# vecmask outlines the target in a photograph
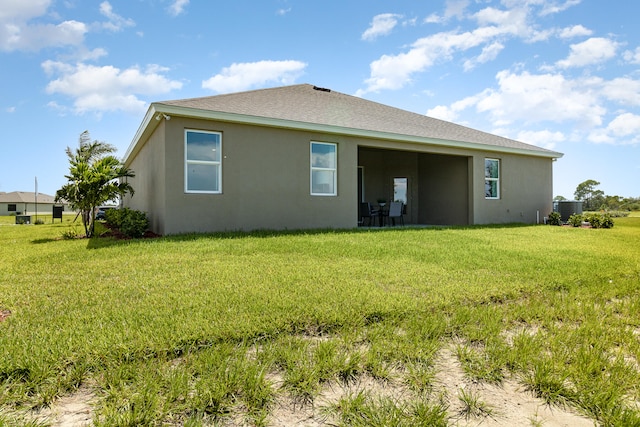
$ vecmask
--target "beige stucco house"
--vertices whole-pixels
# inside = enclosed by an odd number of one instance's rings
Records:
[[[360,201],[401,200],[406,204],[404,223],[432,225],[506,223],[512,222],[537,223],[552,211],[552,163],[560,153],[308,84],[288,86],[199,98],[152,103],[125,155],[125,165],[135,171],[135,178],[129,178],[136,194],[122,201],[125,206],[147,212],[153,231],[162,234],[235,230],[276,229],[349,228],[358,226]]]
[[[66,207],[66,204],[56,204],[53,196],[41,193],[30,192],[13,191],[15,192],[0,192],[0,216],[15,215],[35,215],[36,213],[46,215],[46,214],[52,215],[53,206],[62,206]]]

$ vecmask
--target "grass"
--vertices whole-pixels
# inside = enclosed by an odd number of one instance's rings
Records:
[[[94,423],[100,426],[123,426],[177,424],[199,426],[241,417],[249,425],[268,425],[277,400],[287,397],[300,406],[315,403],[326,385],[354,383],[366,375],[383,383],[403,384],[408,390],[400,399],[362,393],[341,397],[326,413],[339,425],[447,425],[446,408],[432,392],[436,351],[455,339],[457,356],[470,379],[498,384],[510,375],[550,404],[569,405],[604,425],[640,425],[640,340],[640,217],[617,218],[613,229],[603,230],[540,226],[486,226],[454,228],[234,233],[120,241],[109,238],[68,239],[75,226],[67,216],[62,223],[12,226],[11,218],[0,218],[0,310],[10,310],[10,316],[0,323],[0,426],[10,425],[28,409],[46,406],[88,383],[98,394]],[[470,408],[483,402],[466,395]],[[39,425],[24,418],[23,424]]]

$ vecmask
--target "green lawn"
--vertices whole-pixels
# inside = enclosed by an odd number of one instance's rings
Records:
[[[359,395],[326,409],[338,425],[388,425],[447,425],[446,406],[431,392],[435,353],[444,346],[456,341],[458,357],[470,379],[498,384],[510,376],[550,404],[567,405],[606,426],[640,425],[640,217],[616,218],[614,229],[581,229],[547,226],[509,226],[269,233],[200,235],[121,241],[108,238],[62,239],[82,228],[69,217],[53,225],[45,216],[45,225],[12,225],[11,218],[0,218],[0,311],[12,312],[0,325],[0,426],[27,420],[24,410],[48,405],[82,386],[90,386],[98,398],[94,421],[95,425],[208,425],[240,414],[250,425],[267,425],[275,401],[283,395],[303,405],[313,403],[324,383],[353,381],[362,376],[405,384],[414,394],[403,402],[366,399]],[[386,420],[382,416],[397,416],[398,422]]]

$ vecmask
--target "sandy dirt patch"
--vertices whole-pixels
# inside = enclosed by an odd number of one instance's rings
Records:
[[[508,379],[497,385],[474,382],[467,377],[455,354],[455,344],[451,343],[439,351],[435,365],[436,374],[433,395],[441,396],[448,406],[449,425],[459,427],[529,427],[533,426],[556,427],[594,427],[594,421],[578,414],[569,408],[550,406],[527,391],[514,380]],[[269,425],[281,427],[319,427],[336,425],[336,419],[327,409],[344,397],[365,391],[372,396],[390,398],[399,401],[412,399],[412,393],[406,387],[394,381],[385,382],[363,375],[348,384],[333,382],[327,384],[313,403],[301,403],[290,399],[281,387],[282,379],[276,374],[272,374],[270,380],[279,396],[268,419]],[[47,423],[53,427],[83,427],[92,425],[93,407],[98,398],[90,386],[85,385],[72,394],[58,399],[51,406],[32,413],[30,418]],[[464,411],[465,405],[460,397],[463,392],[477,397],[484,404],[487,412],[468,417]],[[227,426],[248,426],[242,414],[237,414],[221,424]]]
[[[594,420],[581,416],[567,408],[560,408],[547,405],[543,400],[537,398],[513,380],[505,380],[499,385],[480,383],[474,383],[465,376],[463,369],[456,356],[455,356],[453,344],[440,350],[436,365],[436,389],[440,390],[449,403],[450,425],[456,426],[511,427],[530,427],[536,425],[547,427],[594,427]],[[484,416],[466,418],[463,414],[465,405],[459,397],[463,391],[478,397],[479,401],[484,402],[491,413]]]
[[[93,415],[92,404],[95,402],[96,398],[93,392],[88,386],[80,387],[75,393],[62,397],[53,403],[50,407],[41,409],[33,414],[33,418],[46,423],[50,423],[50,427],[82,427],[91,426]]]

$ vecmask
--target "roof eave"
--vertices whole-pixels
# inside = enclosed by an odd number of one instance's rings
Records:
[[[129,157],[139,149],[138,145],[150,135],[160,122],[154,119],[155,114],[163,114],[204,119],[291,129],[363,137],[368,138],[420,144],[504,153],[525,155],[555,159],[563,157],[562,153],[546,150],[531,150],[509,147],[494,146],[486,144],[424,137],[351,128],[265,117],[231,113],[154,103],[150,106],[144,119],[124,157],[126,165]]]
[[[159,124],[159,121],[153,119],[157,112],[158,112],[155,107],[156,104],[151,103],[143,119],[123,157],[123,162],[126,167],[129,166],[132,159],[131,157],[138,152],[140,148],[140,144],[148,138]]]

